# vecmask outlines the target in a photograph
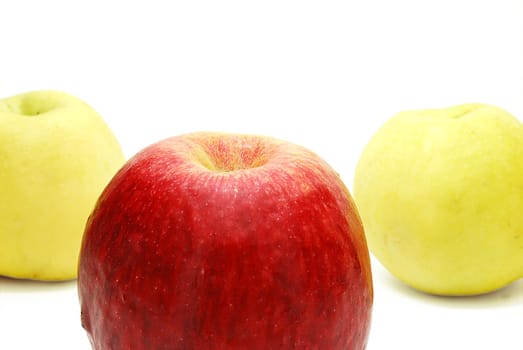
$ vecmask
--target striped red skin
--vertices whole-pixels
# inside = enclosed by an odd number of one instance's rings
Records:
[[[106,188],[88,221],[80,255],[78,285],[83,325],[95,350],[210,349],[303,349],[364,349],[369,333],[373,295],[369,256],[361,222],[349,193],[337,174],[320,158],[302,147],[269,138],[245,135],[197,133],[167,139],[145,149],[127,163]]]

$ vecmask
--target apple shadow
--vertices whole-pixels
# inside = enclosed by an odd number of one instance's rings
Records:
[[[430,303],[441,307],[462,308],[491,308],[514,305],[523,305],[523,278],[515,281],[508,285],[502,288],[489,293],[467,296],[443,296],[426,293],[415,289],[403,283],[389,274],[389,276],[381,276],[385,283],[393,290],[397,293],[404,295],[418,301],[425,303]]]
[[[66,289],[72,288],[76,288],[76,280],[54,281],[44,281],[25,279],[19,279],[2,276],[0,276],[0,294],[7,293],[23,293],[46,292],[53,292]]]

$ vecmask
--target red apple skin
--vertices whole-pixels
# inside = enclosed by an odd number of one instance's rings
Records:
[[[347,189],[334,170],[316,155],[300,146],[261,136],[214,133],[193,133],[170,138],[150,146],[128,161],[105,189],[88,221],[81,249],[78,283],[82,325],[86,329],[93,348],[100,350],[183,349],[208,350],[246,349],[250,350],[285,349],[349,350],[365,348],[370,328],[373,291],[368,249],[359,215]]]

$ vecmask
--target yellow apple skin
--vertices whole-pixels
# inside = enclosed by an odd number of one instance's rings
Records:
[[[0,100],[0,275],[16,278],[44,280],[60,280],[75,279],[77,272],[77,263],[82,235],[86,221],[100,193],[125,160],[120,146],[109,128],[99,115],[87,104],[75,97],[59,91],[35,91]]]
[[[428,293],[440,295],[472,295],[486,293],[500,288],[523,276],[523,128],[521,123],[507,112],[494,106],[481,104],[466,104],[448,108],[402,112],[391,118],[377,131],[363,151],[356,168],[354,179],[354,197],[364,224],[370,250],[391,273],[410,286]]]

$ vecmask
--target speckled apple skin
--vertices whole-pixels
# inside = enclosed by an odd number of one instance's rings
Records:
[[[86,330],[93,348],[99,350],[183,349],[208,350],[247,349],[251,350],[288,349],[356,350],[365,348],[370,328],[373,293],[369,256],[361,221],[348,191],[335,171],[319,157],[300,146],[269,138],[247,135],[195,133],[170,138],[150,146],[136,155],[119,171],[104,191],[87,223],[80,254],[78,283],[82,325]]]

